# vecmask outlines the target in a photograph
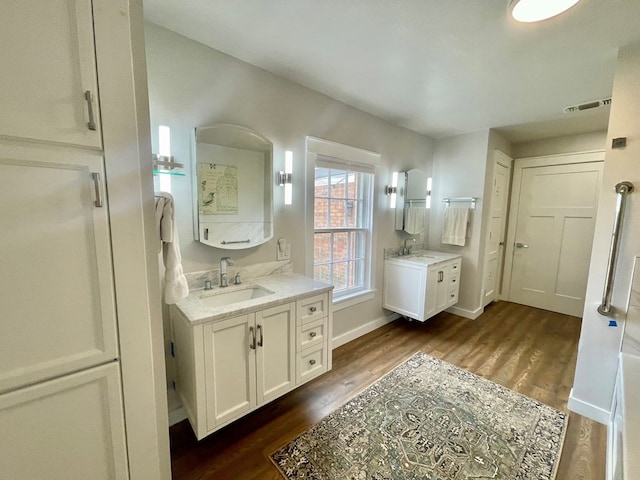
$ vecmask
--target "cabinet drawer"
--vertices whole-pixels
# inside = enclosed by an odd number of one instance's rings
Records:
[[[321,345],[316,348],[305,349],[297,354],[297,383],[299,384],[311,379],[327,371],[327,349],[322,345]]]
[[[459,273],[461,268],[461,262],[462,261],[458,260],[456,261],[450,265],[450,271],[452,275],[455,275]]]
[[[327,293],[308,297],[297,301],[297,313],[298,325],[300,325],[328,316],[328,301],[329,297]]]
[[[455,273],[450,278],[449,284],[451,289],[456,288],[457,290],[459,283],[459,274]]]
[[[299,326],[297,330],[298,335],[297,342],[297,347],[296,351],[301,351],[315,346],[324,344],[326,335],[327,318],[324,318],[319,320],[307,323],[302,326]]]
[[[449,306],[454,304],[457,303],[458,299],[458,293],[459,291],[457,286],[455,286],[450,289],[448,293],[447,301],[447,305]]]

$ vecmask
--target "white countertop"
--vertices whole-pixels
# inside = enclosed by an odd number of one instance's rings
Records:
[[[394,261],[419,265],[426,266],[437,264],[446,261],[457,258],[461,258],[461,254],[457,254],[427,250],[418,250],[420,251],[415,251],[408,255],[396,256],[390,256],[384,259],[387,261]]]
[[[319,294],[332,290],[334,286],[294,273],[285,273],[248,280],[240,285],[232,285],[222,288],[217,286],[210,290],[197,289],[191,291],[188,297],[178,302],[174,307],[179,309],[190,322],[194,325],[216,321],[260,310],[305,297],[311,294]],[[252,287],[258,285],[275,293],[265,296],[217,307],[208,306],[199,299],[203,295],[214,295],[220,293],[227,293]]]

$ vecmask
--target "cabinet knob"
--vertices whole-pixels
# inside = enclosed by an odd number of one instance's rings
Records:
[[[312,306],[314,307],[310,307],[309,310],[312,313],[316,312],[317,308],[318,307]]]
[[[317,333],[313,331],[309,333],[309,336],[312,338],[316,337]]]
[[[309,362],[310,365],[314,365],[316,364],[316,360],[315,359],[311,359]]]

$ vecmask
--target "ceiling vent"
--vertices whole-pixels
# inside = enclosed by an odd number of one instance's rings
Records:
[[[565,107],[564,109],[564,113],[572,113],[604,106],[607,106],[611,104],[612,100],[610,97],[606,99],[598,100],[577,105]]]

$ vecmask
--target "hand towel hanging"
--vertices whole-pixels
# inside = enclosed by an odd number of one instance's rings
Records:
[[[186,278],[183,273],[178,235],[175,223],[174,202],[172,195],[166,192],[158,192],[156,195],[156,227],[163,256],[163,260],[165,268],[164,283],[164,293],[165,303],[172,304],[188,296],[189,290]]]
[[[466,235],[469,218],[469,208],[465,207],[449,207],[444,210],[444,217],[441,242],[445,244],[460,246],[465,246],[466,240]]]

